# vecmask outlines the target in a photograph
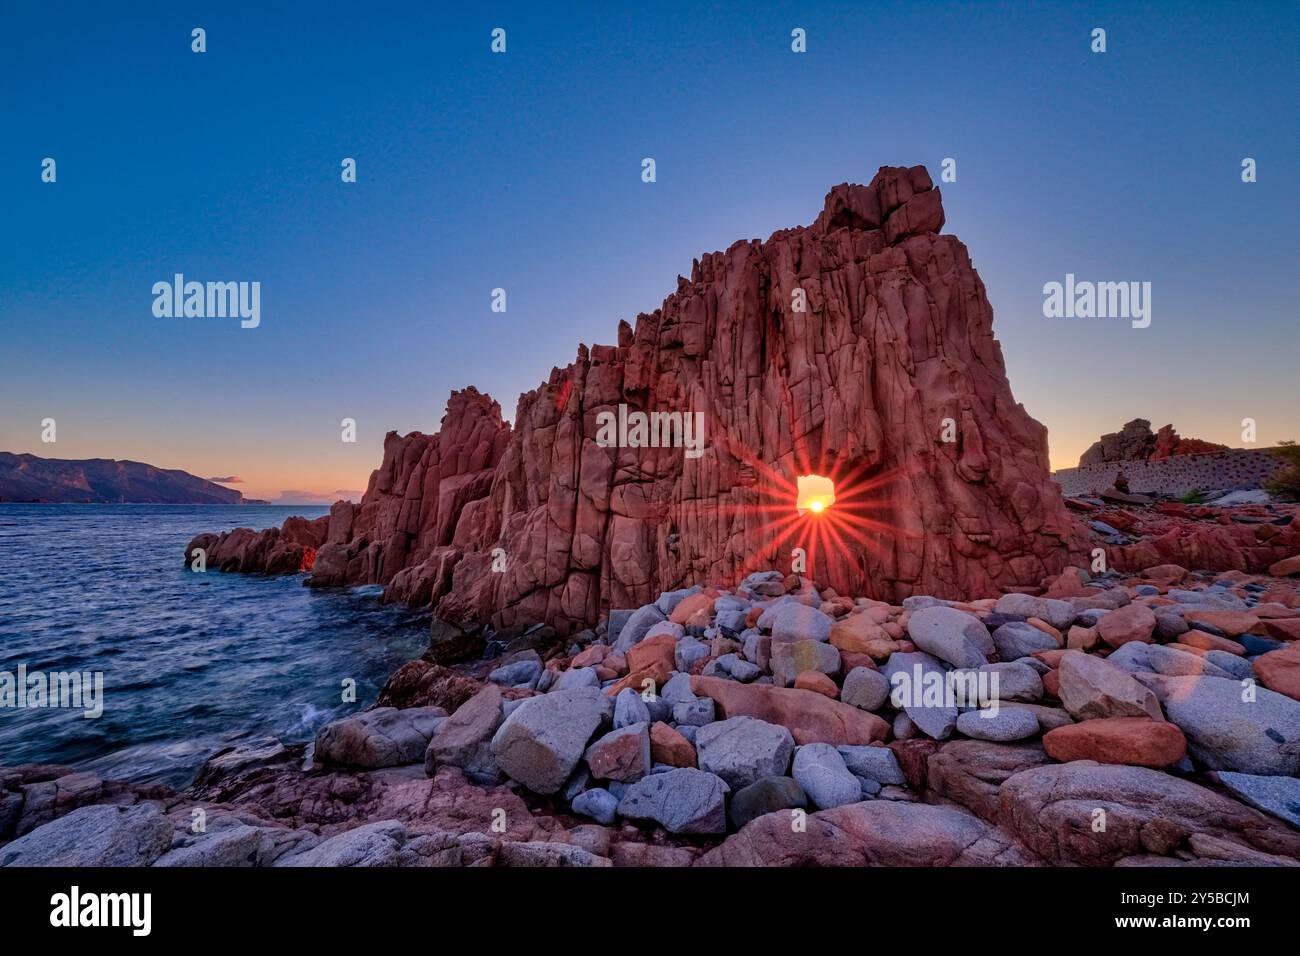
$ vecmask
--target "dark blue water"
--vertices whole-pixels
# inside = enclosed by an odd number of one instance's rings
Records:
[[[379,603],[377,587],[323,592],[302,587],[302,576],[270,577],[191,571],[181,563],[185,546],[196,532],[279,525],[291,513],[315,518],[327,509],[276,506],[0,505],[0,670],[103,671],[104,715],[88,720],[77,710],[0,708],[0,765],[39,761],[74,765],[117,779],[187,784],[205,758],[222,747],[272,735],[287,743],[309,740],[324,722],[371,703],[389,673],[427,648],[428,613]],[[342,682],[347,677],[357,682],[357,704],[342,703]]]

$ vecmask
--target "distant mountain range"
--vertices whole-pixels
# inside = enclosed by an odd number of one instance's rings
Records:
[[[71,460],[41,458],[33,455],[0,452],[0,502],[170,504],[266,504],[259,500],[246,498],[240,493],[178,469],[163,469],[141,462],[106,459]]]

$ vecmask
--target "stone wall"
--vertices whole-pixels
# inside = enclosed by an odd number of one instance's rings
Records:
[[[1112,485],[1121,467],[1128,480],[1130,491],[1137,493],[1159,493],[1180,496],[1190,491],[1233,490],[1256,489],[1281,466],[1281,462],[1270,454],[1269,449],[1232,449],[1209,454],[1177,456],[1161,460],[1141,460],[1107,463],[1059,470],[1052,475],[1066,496],[1083,495],[1102,490]]]

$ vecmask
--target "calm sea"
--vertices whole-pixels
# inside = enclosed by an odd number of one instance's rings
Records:
[[[185,546],[196,532],[276,526],[293,513],[316,518],[328,509],[270,506],[35,505],[0,504],[0,671],[100,671],[104,679],[103,716],[87,720],[79,710],[0,708],[0,764],[43,762],[67,764],[118,779],[186,785],[205,758],[222,747],[274,735],[286,743],[309,740],[324,722],[370,703],[389,674],[427,647],[428,613],[378,603],[378,587],[322,592],[302,587],[302,576],[271,577],[191,571],[181,562]],[[342,681],[356,680],[357,704],[342,704]]]

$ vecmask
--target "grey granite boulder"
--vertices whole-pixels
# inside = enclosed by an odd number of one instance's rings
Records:
[[[1175,641],[1190,628],[1181,611],[1174,607],[1165,606],[1153,608],[1156,619],[1155,637],[1159,640],[1165,642]]]
[[[831,618],[819,610],[792,599],[786,599],[773,604],[758,619],[758,629],[770,631],[773,643],[806,640],[828,642],[833,622]]]
[[[517,868],[567,868],[608,867],[613,865],[609,859],[595,854],[579,845],[538,840],[534,841],[506,842],[501,845],[498,860],[498,866]]]
[[[770,665],[775,685],[786,688],[792,685],[799,673],[810,670],[833,676],[839,674],[841,662],[840,652],[830,644],[815,640],[804,639],[778,642],[774,640],[771,650]]]
[[[1063,708],[1031,703],[1004,701],[999,704],[1001,710],[1023,710],[1033,714],[1038,722],[1040,731],[1044,734],[1059,727],[1075,723],[1074,719]]]
[[[600,680],[594,668],[586,667],[584,668],[572,668],[560,674],[551,687],[550,690],[569,690],[583,687],[600,688]]]
[[[673,833],[721,834],[726,831],[725,799],[729,788],[721,778],[711,773],[691,768],[679,768],[667,772],[651,774],[627,786],[618,808],[619,815],[634,820],[652,820]]]
[[[623,654],[642,640],[652,626],[667,619],[667,615],[654,604],[648,604],[634,611],[623,625],[613,646],[615,653]]]
[[[983,665],[977,672],[977,681],[987,686],[989,699],[1008,701],[1035,702],[1042,698],[1044,690],[1038,671],[1026,664],[1016,661]]]
[[[1025,617],[1035,617],[1060,630],[1067,628],[1073,622],[1076,612],[1075,608],[1069,601],[1029,596],[1024,594],[1011,593],[1003,595],[994,606],[994,612]]]
[[[630,619],[637,609],[612,609],[609,613],[606,632],[606,640],[611,646],[616,644],[626,623]]]
[[[1300,775],[1300,702],[1250,682],[1203,676],[1169,676],[1153,674],[1139,674],[1134,677],[1153,691],[1163,705],[1168,719],[1184,730],[1191,755],[1211,769],[1262,775]]]
[[[670,708],[676,704],[695,700],[696,696],[691,688],[691,682],[690,675],[683,672],[678,672],[673,674],[660,690],[658,695]]]
[[[680,702],[674,705],[672,711],[673,721],[678,724],[700,727],[711,724],[715,720],[716,706],[714,701],[707,697],[698,697],[692,700]]]
[[[423,759],[431,736],[447,714],[439,707],[405,708],[382,707],[354,714],[328,724],[318,732],[315,742],[314,759],[323,763],[363,769],[372,769],[416,763]]]
[[[907,627],[908,636],[917,648],[955,667],[972,668],[985,664],[994,651],[994,645],[984,624],[975,615],[945,606],[930,606],[911,612]]]
[[[740,584],[738,590],[761,597],[773,597],[785,594],[785,588],[783,582],[784,575],[781,571],[771,570],[770,571],[756,572],[750,574]]]
[[[1149,659],[1148,649],[1156,645],[1138,641],[1131,641],[1124,644],[1105,659],[1109,663],[1130,673],[1145,672],[1150,673],[1155,672]]]
[[[631,688],[625,688],[615,697],[614,708],[613,725],[616,729],[640,723],[648,723],[651,719],[649,707],[637,692]]]
[[[694,638],[684,638],[675,645],[674,657],[676,670],[680,672],[688,672],[695,663],[705,660],[710,656],[710,648],[708,644]]]
[[[173,837],[173,825],[155,806],[146,803],[128,807],[97,805],[81,807],[36,828],[25,835],[0,848],[0,866],[115,867],[150,866],[170,848]]]
[[[1235,796],[1258,809],[1281,819],[1300,830],[1300,779],[1291,776],[1257,775],[1226,771],[1215,773],[1216,779]]]
[[[732,796],[728,810],[728,817],[733,828],[740,829],[756,817],[781,810],[804,809],[808,807],[807,795],[793,778],[786,776],[776,776],[759,780],[741,789]]]
[[[892,750],[887,747],[859,746],[846,746],[836,747],[848,770],[856,777],[873,781],[881,785],[905,786],[907,782],[896,757]]]
[[[542,675],[543,666],[539,656],[533,651],[515,660],[504,663],[492,671],[487,678],[489,682],[505,687],[526,686],[534,686]]]
[[[360,868],[391,867],[401,865],[401,852],[407,841],[407,830],[400,821],[388,820],[363,825],[336,835],[303,852],[284,857],[274,865],[285,867],[355,867]]]
[[[1039,723],[1034,713],[1027,710],[1000,708],[993,709],[974,710],[963,713],[957,718],[956,727],[959,732],[974,739],[997,742],[1011,742],[1034,736],[1039,732]]]
[[[1062,655],[1058,670],[1060,698],[1065,709],[1076,719],[1083,720],[1111,717],[1147,716],[1157,720],[1163,719],[1160,705],[1155,695],[1135,679],[1143,674],[1133,675],[1101,658],[1071,649]]]
[[[307,830],[292,830],[276,826],[257,825],[236,814],[215,813],[207,818],[205,830],[196,833],[188,826],[174,830],[171,849],[152,864],[156,867],[210,867],[239,868],[268,866],[287,854],[300,852],[318,844],[321,837]]]
[[[491,746],[498,765],[507,775],[539,794],[553,794],[561,788],[582,757],[588,742],[597,729],[612,717],[613,703],[598,690],[584,689],[557,691],[527,700],[510,714],[494,735]]]
[[[608,791],[602,788],[595,788],[584,791],[572,800],[572,809],[575,814],[588,817],[595,820],[599,823],[608,826],[614,822],[619,800]]]
[[[738,790],[760,779],[786,775],[794,749],[794,741],[789,729],[751,717],[740,716],[710,724],[701,728],[695,738],[699,768],[718,775],[734,790]]]
[[[1020,622],[1014,622],[1001,625],[993,634],[992,638],[1001,661],[1009,662],[1031,655],[1034,651],[1058,649],[1058,644],[1050,635],[1028,623]]]
[[[1209,650],[1202,656],[1205,661],[1226,672],[1227,676],[1233,679],[1242,680],[1254,677],[1254,668],[1252,662],[1244,657],[1220,650]]]
[[[445,764],[461,768],[472,781],[483,784],[491,784],[499,781],[500,773],[491,749],[491,739],[503,721],[502,692],[498,686],[486,683],[477,694],[464,703],[434,730],[425,753],[425,771],[431,777],[439,765]]]
[[[859,802],[862,798],[862,787],[860,782],[848,769],[842,756],[832,745],[825,743],[813,743],[798,747],[795,753],[791,775],[812,801],[820,809],[828,809],[846,804]]]
[[[1181,605],[1182,611],[1201,610],[1245,610],[1248,606],[1244,601],[1225,588],[1221,587],[1212,587],[1198,591],[1179,589],[1170,589],[1165,596]]]
[[[1147,652],[1147,661],[1154,672],[1170,676],[1195,676],[1200,675],[1230,679],[1234,679],[1234,675],[1201,656],[1191,652],[1181,651],[1163,645],[1151,644]]]
[[[843,682],[840,697],[841,701],[867,711],[875,711],[881,708],[888,699],[890,688],[888,679],[877,670],[867,667],[855,667],[847,674]]]
[[[890,700],[895,708],[903,710],[910,723],[923,733],[937,740],[947,739],[955,726],[958,710],[949,691],[947,670],[939,660],[923,652],[896,652],[889,657],[882,669],[891,686]],[[895,735],[903,739],[896,726]]]

